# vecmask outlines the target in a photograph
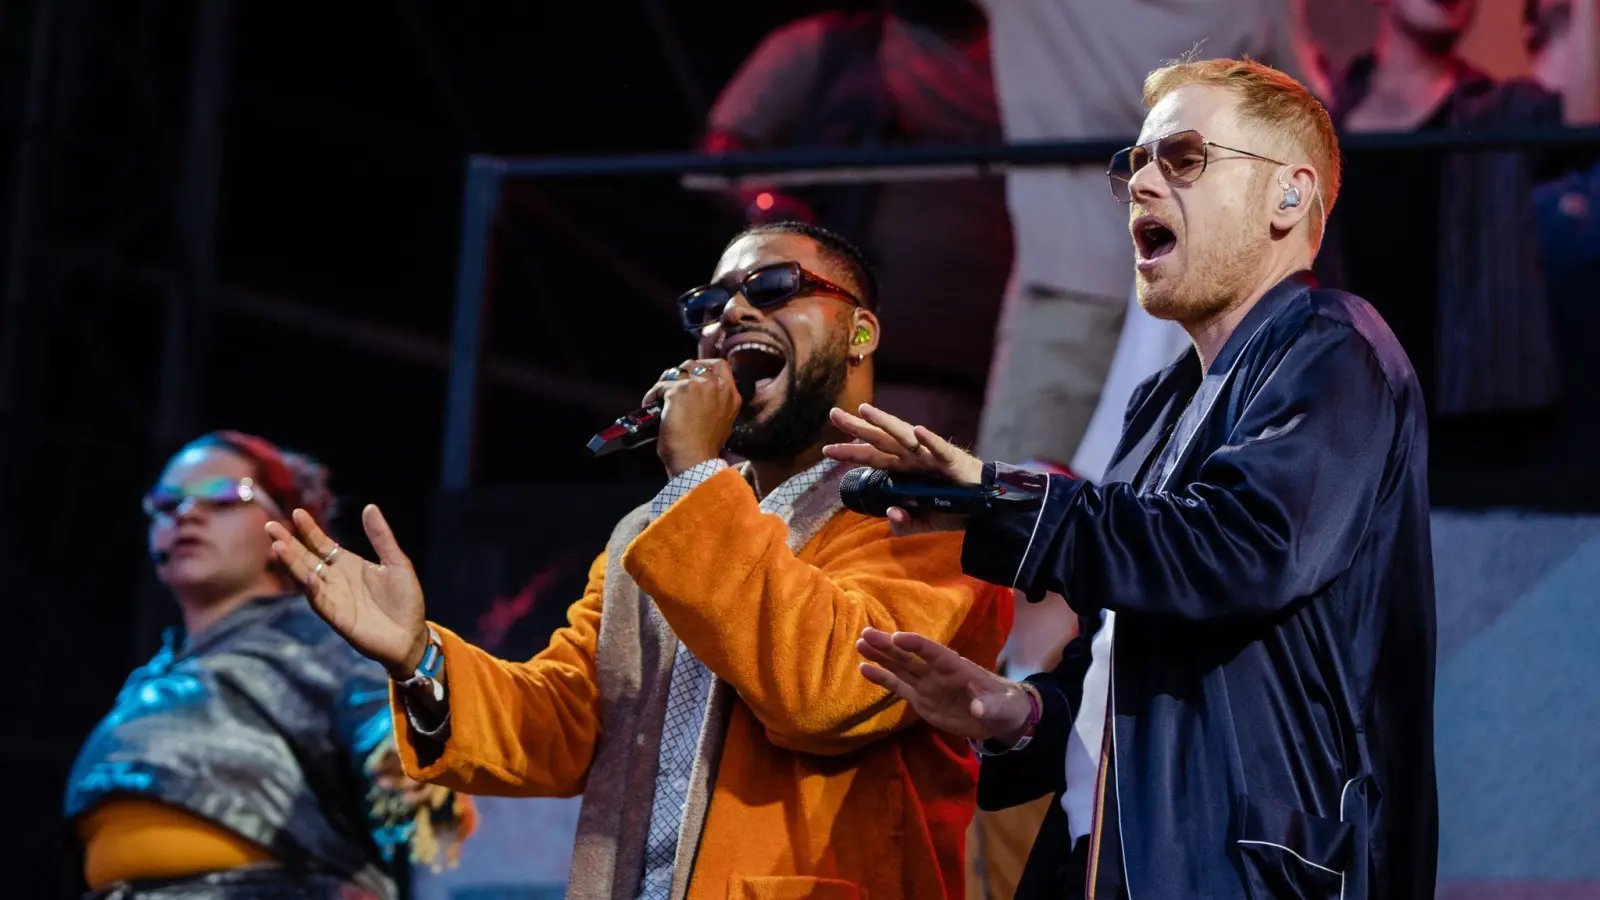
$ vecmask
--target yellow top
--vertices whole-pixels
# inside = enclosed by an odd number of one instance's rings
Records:
[[[221,826],[173,806],[156,801],[118,795],[94,807],[79,820],[78,833],[85,846],[84,875],[91,889],[98,890],[118,882],[142,879],[174,878],[233,868],[274,859],[267,850]]]

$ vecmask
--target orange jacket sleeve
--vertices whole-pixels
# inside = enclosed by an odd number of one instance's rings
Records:
[[[399,696],[392,691],[391,704],[402,763],[407,776],[473,794],[509,796],[572,796],[582,792],[600,732],[595,654],[602,608],[605,555],[592,564],[584,597],[569,609],[568,626],[555,632],[548,647],[527,663],[503,661],[436,625],[442,640],[450,722],[448,736],[441,751],[437,744],[413,731]]]
[[[985,666],[992,666],[1009,628],[1009,593],[963,576],[960,566],[961,535],[946,533],[893,539],[886,520],[836,516],[818,535],[828,540],[803,561],[787,548],[788,529],[778,517],[761,512],[755,496],[738,472],[728,469],[703,482],[678,501],[630,544],[622,559],[624,568],[653,599],[681,641],[721,678],[731,684],[764,726],[770,740],[785,749],[820,754],[844,754],[916,721],[909,706],[859,675],[855,644],[864,627],[918,632],[949,645]]]

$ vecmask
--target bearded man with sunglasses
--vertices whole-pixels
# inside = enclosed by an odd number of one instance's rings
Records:
[[[1105,484],[983,463],[929,433],[871,408],[834,414],[836,424],[862,442],[826,448],[835,459],[1022,492],[1042,500],[1031,508],[966,522],[962,564],[968,573],[1022,590],[1035,603],[1053,591],[1078,613],[1079,633],[1054,671],[1015,684],[983,670],[933,636],[868,631],[859,646],[867,678],[904,696],[925,720],[974,742],[984,755],[978,800],[986,810],[1054,796],[1016,896],[1020,898],[1433,898],[1438,826],[1432,720],[1435,636],[1424,411],[1415,374],[1388,327],[1359,297],[1318,288],[1308,274],[1339,187],[1339,150],[1329,116],[1305,88],[1281,73],[1250,61],[1177,62],[1148,76],[1142,143],[1116,155],[1109,171],[1114,198],[1128,204],[1140,304],[1186,328],[1194,348],[1135,392]],[[914,519],[893,509],[889,518],[904,532],[963,527],[962,520]]]
[[[666,371],[645,397],[664,404],[657,450],[671,480],[652,503],[624,518],[590,571],[588,589],[548,648],[526,663],[501,661],[426,622],[418,581],[375,506],[363,514],[379,564],[342,552],[298,512],[300,539],[273,525],[274,545],[322,615],[360,651],[384,664],[395,679],[395,722],[408,775],[471,793],[584,797],[567,897],[579,900],[654,898],[959,898],[963,891],[963,832],[975,806],[976,762],[964,740],[929,728],[902,700],[855,675],[853,645],[867,627],[924,631],[991,667],[1011,625],[1011,592],[964,576],[952,534],[894,540],[887,522],[842,510],[838,485],[844,469],[823,456],[831,407],[872,399],[872,354],[880,341],[873,276],[857,250],[829,231],[785,222],[754,228],[729,243],[710,283],[679,298],[684,325],[698,341],[698,356]],[[749,460],[736,470],[721,459],[725,448]],[[743,402],[734,372],[755,388]]]

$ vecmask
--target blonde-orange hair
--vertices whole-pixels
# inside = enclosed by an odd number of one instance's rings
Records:
[[[1303,154],[1319,174],[1318,198],[1322,204],[1321,215],[1324,222],[1336,201],[1341,187],[1341,155],[1334,126],[1326,109],[1304,85],[1283,72],[1250,59],[1218,59],[1196,60],[1186,55],[1153,71],[1145,78],[1143,100],[1148,109],[1179,87],[1196,84],[1215,86],[1232,92],[1238,99],[1238,112],[1245,125]],[[1321,242],[1321,224],[1313,224],[1313,241]]]

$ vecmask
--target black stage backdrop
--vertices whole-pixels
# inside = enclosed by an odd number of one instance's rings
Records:
[[[417,559],[428,599],[429,617],[498,656],[515,660],[527,659],[543,648],[554,630],[564,625],[567,608],[582,596],[590,564],[603,549],[615,523],[631,509],[649,500],[661,486],[660,479],[552,482],[443,493],[435,498],[431,550],[425,564]]]

